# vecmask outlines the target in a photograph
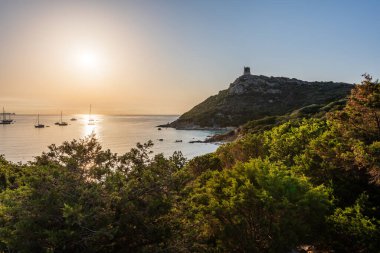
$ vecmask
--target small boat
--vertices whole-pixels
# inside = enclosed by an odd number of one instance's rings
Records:
[[[69,124],[67,122],[63,122],[62,119],[62,110],[61,113],[60,122],[56,122],[55,124],[59,126],[66,126]]]
[[[178,143],[183,141],[182,140],[177,140],[174,142]]]
[[[6,117],[7,113],[6,115],[5,111],[3,106],[3,114],[2,112],[3,116],[1,121],[0,119],[0,124],[10,124],[14,121],[10,118],[10,113],[8,113],[8,117],[9,115],[8,120]]]
[[[94,120],[91,116],[91,109],[92,107],[90,103],[89,117],[89,120],[88,125],[95,125]]]
[[[37,119],[37,124],[33,126],[35,126],[35,128],[43,128],[46,126],[44,124],[40,124],[39,119],[39,113]]]

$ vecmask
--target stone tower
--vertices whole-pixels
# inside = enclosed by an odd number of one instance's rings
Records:
[[[251,75],[250,71],[250,67],[244,67],[244,75]]]

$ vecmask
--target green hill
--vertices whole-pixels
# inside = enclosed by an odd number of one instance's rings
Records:
[[[299,80],[294,78],[258,76],[245,73],[230,84],[229,88],[221,91],[216,95],[210,97],[187,112],[182,115],[179,119],[171,123],[170,126],[179,129],[192,129],[213,128],[236,127],[244,124],[252,120],[256,120],[270,116],[279,116],[291,113],[299,108],[303,108],[312,110],[314,105],[323,105],[346,97],[349,93],[353,85],[346,83],[324,82],[310,82]]]
[[[280,116],[268,116],[255,120],[251,120],[244,124],[238,127],[226,132],[221,134],[217,134],[205,140],[207,142],[232,141],[236,139],[241,138],[248,134],[254,134],[263,132],[271,129],[287,122],[291,122],[296,123],[306,118],[325,118],[327,112],[333,112],[338,110],[342,110],[346,104],[347,99],[341,99],[329,103],[320,105],[314,104],[303,107],[295,110],[290,113],[285,114]]]

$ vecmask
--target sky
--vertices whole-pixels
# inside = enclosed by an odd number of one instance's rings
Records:
[[[229,86],[243,72],[243,66],[250,66],[253,75],[282,76],[310,81],[333,81],[353,83],[360,82],[363,72],[379,78],[380,62],[380,21],[379,17],[380,1],[280,0],[228,0],[193,0],[189,1],[171,0],[100,1],[70,0],[60,1],[38,0],[0,0],[0,105],[10,112],[34,114],[57,114],[62,110],[66,113],[88,113],[90,103],[94,113],[109,114],[182,114],[208,97]]]

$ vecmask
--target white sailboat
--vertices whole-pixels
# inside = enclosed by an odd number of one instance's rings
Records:
[[[0,120],[0,124],[10,124],[14,121],[10,118],[10,113],[8,118],[7,120],[6,114],[3,106],[2,120]]]
[[[35,128],[43,128],[46,126],[44,124],[40,124],[39,119],[39,115],[38,113],[37,120],[37,125],[36,123]]]
[[[88,125],[95,125],[94,120],[92,117],[91,111],[92,107],[90,103],[89,117],[89,120]]]
[[[63,122],[62,119],[62,110],[61,113],[60,122],[54,123],[57,125],[62,126],[66,126],[69,124],[67,122]]]

